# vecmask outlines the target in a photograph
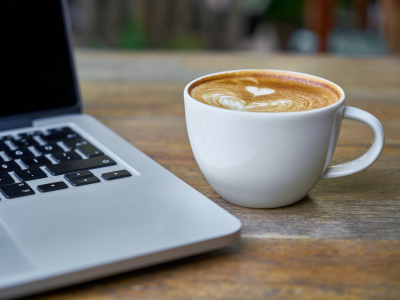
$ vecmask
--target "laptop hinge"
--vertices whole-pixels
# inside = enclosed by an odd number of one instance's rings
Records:
[[[31,116],[22,116],[24,117],[20,117],[2,118],[0,122],[0,130],[18,129],[19,128],[32,126],[33,125],[33,121]]]

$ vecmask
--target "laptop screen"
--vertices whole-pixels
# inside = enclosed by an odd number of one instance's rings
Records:
[[[25,1],[6,0],[2,3],[1,16],[1,44],[2,62],[1,67],[4,77],[2,86],[2,107],[0,111],[0,117],[13,115],[28,114],[32,117],[36,117],[59,114],[66,109],[70,111],[79,111],[79,94],[74,76],[74,69],[71,59],[65,25],[62,1],[55,0]]]

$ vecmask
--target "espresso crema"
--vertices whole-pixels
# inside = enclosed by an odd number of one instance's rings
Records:
[[[341,92],[332,84],[321,79],[315,78],[300,74],[266,70],[253,70],[249,71],[241,71],[219,74],[201,79],[193,84],[189,90],[189,94],[195,99],[206,104],[226,109],[255,112],[294,112],[312,110],[328,106],[338,101],[341,97]]]

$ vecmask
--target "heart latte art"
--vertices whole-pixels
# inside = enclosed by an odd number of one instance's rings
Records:
[[[240,71],[215,75],[201,79],[193,84],[189,91],[190,95],[195,99],[206,104],[222,108],[233,110],[260,112],[291,112],[311,110],[331,105],[340,99],[340,92],[336,90],[333,86],[321,80],[293,73],[293,76],[288,77],[287,73],[283,74],[278,71],[260,70],[254,70],[252,71]]]

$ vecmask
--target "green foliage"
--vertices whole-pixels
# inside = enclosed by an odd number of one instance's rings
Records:
[[[263,18],[265,21],[277,23],[284,23],[296,26],[297,27],[301,27],[303,18],[303,9],[304,1],[300,0],[272,0],[272,1]]]
[[[145,27],[143,18],[139,16],[130,16],[130,15],[125,18],[122,29],[120,39],[119,47],[126,49],[144,49],[148,47],[148,43],[146,37]]]
[[[172,38],[166,46],[167,49],[178,50],[194,50],[203,49],[204,47],[197,36],[188,32],[187,33],[183,33],[176,36]]]

